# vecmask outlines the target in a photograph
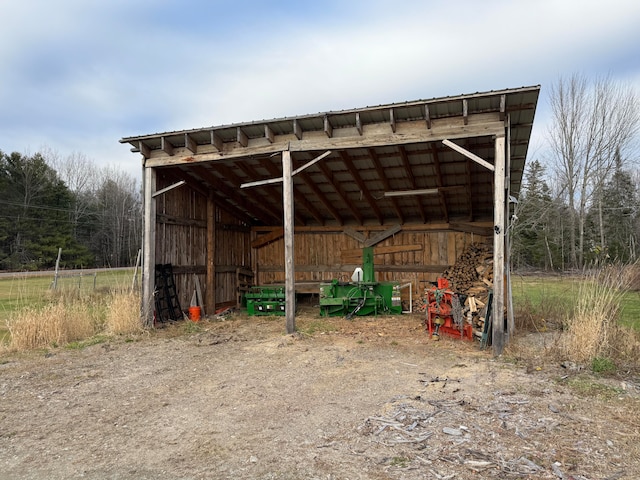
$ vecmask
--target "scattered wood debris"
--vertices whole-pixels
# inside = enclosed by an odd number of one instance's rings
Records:
[[[558,461],[555,449],[534,439],[541,433],[548,437],[566,431],[580,430],[582,420],[560,412],[555,419],[544,416],[545,398],[534,401],[514,391],[495,391],[492,397],[481,403],[474,397],[454,395],[455,389],[443,392],[439,385],[453,380],[435,377],[429,380],[418,380],[428,389],[419,395],[394,397],[383,408],[383,414],[368,417],[356,428],[361,437],[370,441],[368,446],[358,441],[357,451],[372,458],[397,459],[388,466],[405,470],[421,469],[430,472],[430,478],[460,478],[461,467],[472,475],[479,475],[483,478],[534,478],[576,480],[589,480],[576,472],[576,465],[564,464]],[[589,445],[577,438],[574,444],[588,455],[604,459],[608,445],[600,439]],[[609,478],[619,478],[614,474]]]

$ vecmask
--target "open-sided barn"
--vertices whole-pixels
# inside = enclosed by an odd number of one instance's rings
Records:
[[[171,264],[181,305],[188,305],[193,292],[201,287],[204,309],[209,314],[221,305],[236,304],[244,284],[285,284],[287,296],[286,324],[290,331],[295,325],[294,293],[317,292],[320,281],[349,277],[360,264],[362,246],[375,246],[375,270],[379,280],[398,280],[418,292],[452,266],[464,248],[472,243],[486,241],[493,245],[494,312],[510,311],[508,244],[510,200],[518,198],[540,87],[534,86],[227,125],[121,138],[142,155],[144,195],[143,315],[151,323],[157,266]],[[493,322],[493,351],[500,354],[514,322],[510,314],[508,322]]]

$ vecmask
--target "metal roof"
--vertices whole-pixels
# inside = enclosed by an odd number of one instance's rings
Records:
[[[493,163],[496,135],[507,134],[510,157],[508,176],[510,193],[515,196],[519,193],[540,87],[534,86],[518,88],[282,118],[129,137],[119,140],[131,145],[133,151],[142,153],[145,165],[156,168],[165,182],[184,180],[194,189],[213,196],[216,203],[251,225],[281,225],[283,212],[280,183],[241,189],[241,184],[282,176],[281,151],[291,150],[294,170],[330,149],[328,156],[296,175],[294,181],[296,225],[383,225],[417,223],[489,222],[493,216],[493,172],[442,143],[445,137],[489,163]],[[384,196],[390,192],[428,190],[421,195]]]

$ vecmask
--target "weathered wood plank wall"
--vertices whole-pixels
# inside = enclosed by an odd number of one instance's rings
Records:
[[[194,274],[198,276],[203,293],[206,299],[207,218],[207,199],[205,195],[183,186],[169,191],[156,198],[156,263],[161,264],[172,263],[180,304],[184,311],[188,307],[195,288]],[[214,218],[216,223],[215,236],[215,264],[216,305],[236,301],[236,269],[240,267],[251,268],[250,229],[237,219],[220,208],[216,208]],[[157,190],[174,183],[175,179],[159,177]]]
[[[487,242],[487,237],[476,234],[448,231],[408,231],[398,233],[374,246],[374,262],[377,281],[399,281],[403,283],[412,283],[415,292],[420,287],[424,288],[426,282],[432,282],[450,266],[453,265],[465,246],[474,242]],[[355,250],[361,250],[362,246],[356,239],[342,233],[305,232],[295,233],[295,272],[296,282],[319,282],[333,279],[348,280],[356,267],[361,266],[361,254],[356,259],[351,252]],[[284,248],[282,239],[278,239],[254,250],[254,269],[257,284],[284,283]],[[400,250],[410,246],[414,248],[394,253],[375,254],[376,249],[391,251],[396,247]],[[253,239],[258,238],[254,231]]]

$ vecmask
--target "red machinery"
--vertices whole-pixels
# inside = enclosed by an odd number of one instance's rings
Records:
[[[437,278],[437,285],[427,290],[427,295],[428,303],[426,324],[430,337],[434,340],[439,340],[439,335],[442,333],[455,337],[469,340],[473,340],[473,331],[472,326],[466,323],[462,315],[462,308],[459,302],[458,294],[449,289],[449,283],[447,279],[443,278]],[[456,307],[458,310],[458,315],[456,315]]]

